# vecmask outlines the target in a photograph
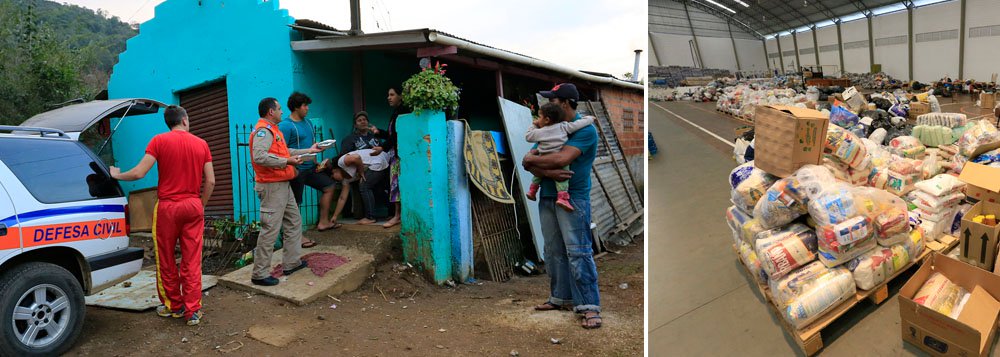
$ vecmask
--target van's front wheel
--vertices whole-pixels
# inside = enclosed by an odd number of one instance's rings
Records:
[[[54,264],[35,262],[21,265],[0,276],[0,342],[0,355],[6,356],[45,355],[58,355],[67,351],[79,336],[85,313],[84,293],[78,281],[68,270]]]

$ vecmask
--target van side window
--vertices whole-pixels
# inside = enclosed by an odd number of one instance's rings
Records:
[[[122,197],[123,193],[117,182],[110,178],[105,168],[96,162],[96,158],[79,143],[75,141],[29,139],[5,139],[4,145],[0,145],[0,158],[35,198],[42,203],[58,203],[105,198]]]

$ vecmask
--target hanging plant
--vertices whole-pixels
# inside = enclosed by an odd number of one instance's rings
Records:
[[[422,110],[436,111],[455,111],[458,107],[460,89],[453,84],[450,79],[444,76],[446,64],[438,62],[434,67],[425,68],[420,72],[412,76],[403,83],[402,99],[405,104],[412,108],[414,113],[419,115]]]

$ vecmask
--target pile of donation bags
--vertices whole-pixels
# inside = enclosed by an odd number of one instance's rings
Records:
[[[803,328],[843,301],[853,298],[857,290],[872,290],[920,257],[926,243],[957,233],[963,216],[971,206],[963,193],[966,184],[956,179],[964,163],[970,161],[1000,167],[1000,149],[969,157],[979,146],[1000,143],[1000,132],[989,122],[967,120],[963,114],[933,114],[918,120],[918,125],[948,128],[951,136],[925,136],[899,135],[889,139],[874,140],[864,135],[870,133],[860,119],[830,119],[821,165],[804,165],[787,177],[776,177],[754,166],[754,161],[745,162],[734,169],[729,176],[732,206],[725,212],[736,249],[747,269],[770,288],[771,295],[783,318],[796,328]],[[945,314],[957,316],[968,293],[942,277],[929,280],[919,302]]]

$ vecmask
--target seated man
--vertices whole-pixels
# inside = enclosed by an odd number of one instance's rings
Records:
[[[360,190],[365,213],[365,218],[359,221],[358,224],[365,225],[376,223],[374,215],[374,197],[373,188],[387,177],[389,162],[388,153],[369,149],[351,151],[341,156],[334,161],[338,164],[334,165],[331,160],[325,160],[316,171],[330,174],[334,180],[342,182],[346,188],[349,183],[360,180]],[[346,201],[348,192],[345,188],[342,191],[335,210],[333,220],[335,221],[340,213]]]

